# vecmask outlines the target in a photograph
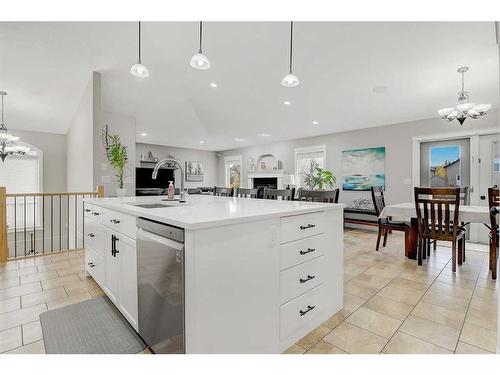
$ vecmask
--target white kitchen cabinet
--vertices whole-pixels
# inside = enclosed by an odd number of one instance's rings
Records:
[[[103,286],[103,289],[113,303],[117,305],[119,299],[120,287],[120,280],[121,276],[120,271],[120,259],[114,253],[114,241],[113,239],[116,234],[112,231],[107,229],[105,231],[106,235],[105,244],[105,282]]]
[[[118,252],[115,259],[117,258],[119,262],[119,281],[120,279],[118,305],[120,310],[133,327],[137,329],[138,315],[137,273],[137,258],[135,241],[132,240],[122,235],[117,235],[116,248]]]

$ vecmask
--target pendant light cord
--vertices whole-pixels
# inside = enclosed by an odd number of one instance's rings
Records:
[[[202,37],[203,27],[203,23],[204,22],[200,21],[199,26],[199,52],[201,55],[202,51]]]
[[[291,75],[292,71],[292,65],[293,47],[293,21],[291,21],[290,24],[290,48],[289,65],[289,72]]]
[[[141,21],[139,21],[138,24],[138,49],[139,63],[142,63],[141,58]]]
[[[462,92],[464,92],[464,76],[465,72],[462,72]]]

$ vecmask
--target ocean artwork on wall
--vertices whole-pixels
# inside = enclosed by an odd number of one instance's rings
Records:
[[[362,149],[344,150],[342,153],[342,162],[343,190],[362,191],[370,190],[372,186],[378,186],[385,187],[385,147],[375,147]]]

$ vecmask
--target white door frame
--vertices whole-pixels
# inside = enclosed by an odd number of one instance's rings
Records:
[[[479,137],[483,135],[487,135],[499,133],[498,129],[493,128],[491,129],[483,129],[468,131],[459,131],[455,132],[429,135],[417,136],[412,137],[412,188],[420,186],[420,144],[424,142],[469,138],[470,142],[470,204],[475,205],[479,204],[479,198],[478,191],[473,187],[479,187],[479,168],[478,164],[479,150]],[[414,196],[412,193],[412,201],[414,201]]]
[[[241,167],[240,176],[240,187],[244,187],[242,186],[243,176],[243,159],[242,155],[236,155],[232,156],[228,156],[224,157],[224,181],[227,188],[229,185],[229,181],[227,173],[227,166],[228,162],[234,162],[239,163]]]

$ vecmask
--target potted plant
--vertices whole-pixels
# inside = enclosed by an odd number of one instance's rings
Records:
[[[117,172],[116,176],[119,186],[116,190],[117,197],[124,197],[126,194],[126,190],[124,187],[125,171],[125,167],[128,161],[127,151],[126,147],[121,143],[120,136],[117,134],[113,135],[109,135],[109,148],[107,153],[109,161],[111,165]]]
[[[314,160],[311,159],[309,169],[310,170],[303,172],[304,180],[304,185],[310,190],[315,190],[316,188],[322,191],[326,185],[331,189],[336,181],[336,178],[331,171],[320,167],[318,163]]]

